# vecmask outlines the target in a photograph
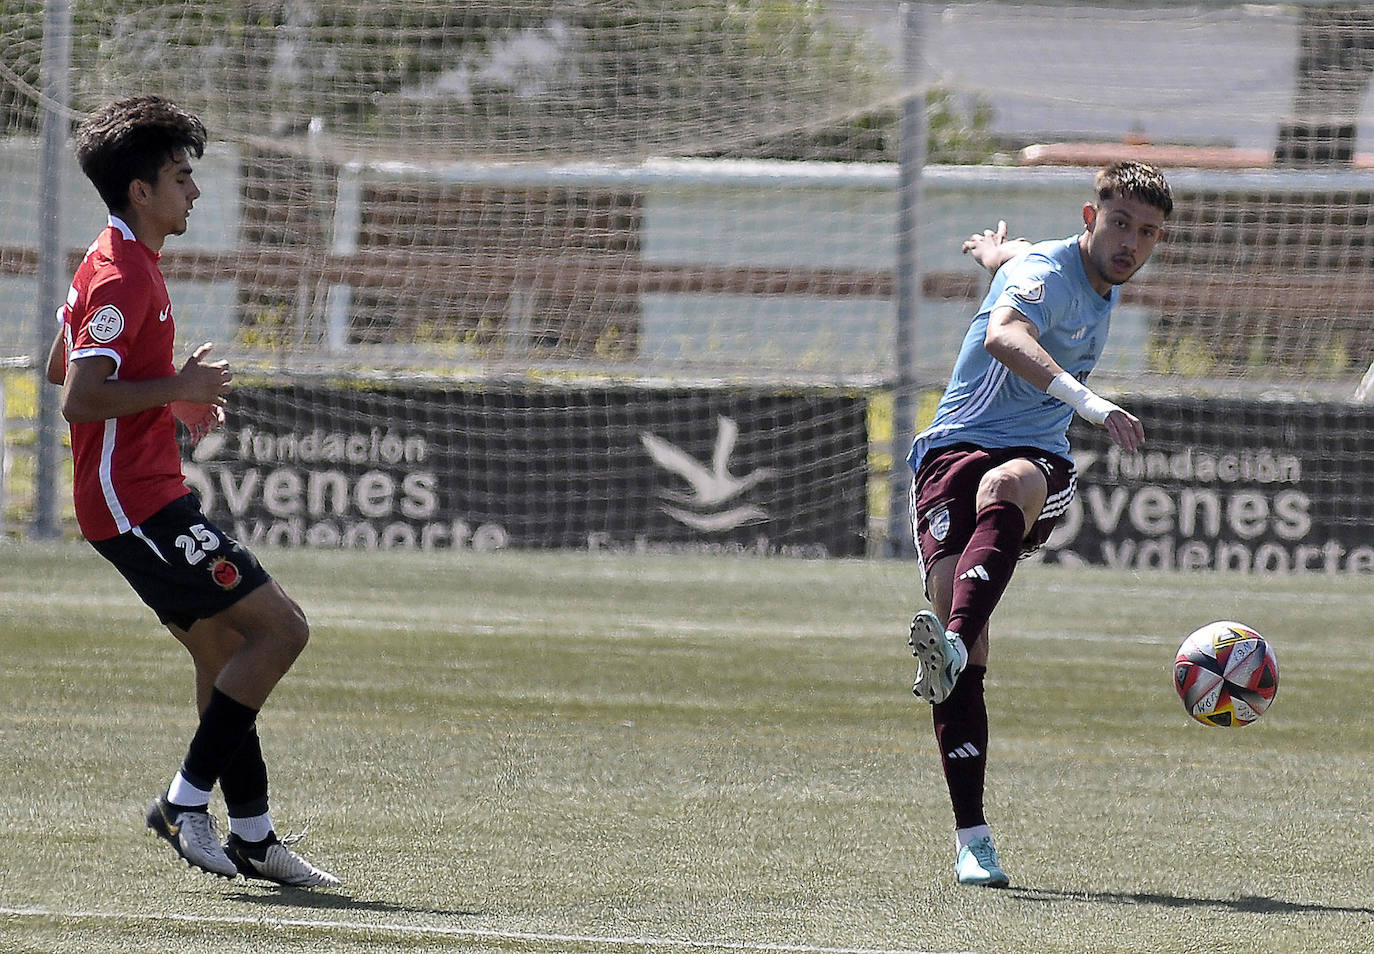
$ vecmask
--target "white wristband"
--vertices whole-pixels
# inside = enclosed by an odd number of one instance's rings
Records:
[[[1086,420],[1095,425],[1101,426],[1112,411],[1119,410],[1118,406],[1103,398],[1081,383],[1066,371],[1057,375],[1050,383],[1046,389],[1047,394],[1060,400],[1069,406]]]

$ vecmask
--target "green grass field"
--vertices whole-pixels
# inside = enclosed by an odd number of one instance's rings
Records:
[[[190,662],[93,551],[77,545],[0,547],[0,951],[92,954],[236,951],[761,952],[1366,952],[1374,935],[1373,851],[1374,675],[1370,580],[1112,574],[1023,566],[995,622],[990,694],[993,741],[988,810],[1014,887],[1001,892],[952,884],[952,825],[924,705],[912,697],[904,628],[919,601],[914,564],[534,554],[383,555],[263,551],[264,561],[312,616],[312,644],[259,719],[273,775],[274,814],[281,827],[311,826],[304,852],[345,879],[342,890],[309,892],[213,879],[186,868],[142,826],[142,808],[175,771],[192,727]],[[1174,647],[1191,627],[1216,618],[1242,618],[1272,638],[1283,670],[1278,701],[1261,723],[1238,731],[1206,728],[1187,719],[1169,683]]]

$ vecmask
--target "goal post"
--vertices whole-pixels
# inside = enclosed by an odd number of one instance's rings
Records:
[[[1101,539],[1049,548],[1092,563],[1203,526],[1213,565],[1241,559],[1220,545],[1246,546],[1250,566],[1309,563],[1307,547],[1334,544],[1358,567],[1358,517],[1314,517],[1328,496],[1356,493],[1374,343],[1374,164],[1367,91],[1374,52],[1374,22],[1360,3],[1082,3],[1065,0],[593,3],[362,0],[318,2],[72,0],[71,117],[120,95],[161,92],[198,111],[212,131],[189,233],[169,240],[162,256],[182,347],[211,338],[240,371],[239,417],[191,462],[197,486],[252,536],[300,545],[661,547],[859,556],[897,549],[908,410],[927,415],[988,281],[958,249],[962,238],[1006,218],[1015,234],[1061,238],[1077,231],[1096,165],[1138,156],[1163,166],[1177,193],[1168,239],[1124,293],[1094,385],[1157,410],[1150,445],[1161,456],[1139,473],[1077,436],[1099,470],[1085,467],[1080,526],[1096,519]],[[41,5],[0,0],[0,290],[14,301],[36,301],[41,251],[36,240],[44,29]],[[63,159],[57,272],[68,275],[105,216],[68,153]],[[1323,436],[1319,483],[1263,483],[1260,450],[1281,458],[1295,424]],[[0,312],[0,358],[31,355],[33,310]],[[1214,462],[1238,481],[1209,487],[1240,516],[1216,525],[1196,495]],[[918,190],[904,194],[900,157],[912,148],[911,104],[926,131]],[[7,432],[22,455],[32,421],[14,421]],[[1208,402],[1230,402],[1231,419],[1204,415]],[[10,501],[32,499],[33,487],[10,484]],[[1310,519],[1274,519],[1287,506]]]

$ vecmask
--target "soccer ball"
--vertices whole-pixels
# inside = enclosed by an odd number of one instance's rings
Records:
[[[1189,714],[1198,721],[1208,725],[1223,727],[1244,726],[1258,719],[1272,703],[1278,688],[1278,663],[1273,649],[1259,633],[1247,626],[1233,621],[1218,621],[1199,628],[1188,636],[1180,645],[1174,664],[1175,687]]]

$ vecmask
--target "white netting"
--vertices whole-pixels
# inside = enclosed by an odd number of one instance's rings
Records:
[[[237,366],[295,382],[339,375],[376,382],[404,374],[451,382],[634,383],[879,391],[898,378],[896,340],[906,333],[918,383],[939,387],[986,280],[957,249],[965,235],[1006,218],[1016,234],[1059,238],[1077,230],[1094,166],[1127,155],[1163,165],[1178,199],[1169,239],[1123,297],[1100,379],[1142,391],[1350,396],[1374,357],[1374,225],[1368,82],[1374,63],[1374,9],[1351,3],[987,2],[950,3],[822,2],[573,2],[74,0],[70,119],[116,96],[160,92],[201,113],[214,138],[196,170],[202,191],[188,234],[168,241],[163,258],[184,343],[213,338]],[[37,302],[43,2],[0,0],[0,293],[13,305],[0,314],[0,359],[32,357],[55,302]],[[69,155],[62,158],[61,271],[69,275],[105,214]],[[911,96],[925,103],[926,157],[910,235],[899,234],[901,111]],[[738,409],[712,410],[698,425],[694,457],[709,462],[724,418]],[[32,399],[9,371],[11,414],[23,416]],[[889,421],[879,399],[867,425],[880,447]],[[898,308],[902,288],[915,289],[911,309]]]
[[[187,336],[215,335],[272,367],[426,367],[480,374],[538,365],[669,374],[891,379],[899,243],[896,229],[898,124],[903,91],[926,94],[930,161],[917,220],[921,299],[915,309],[923,375],[934,379],[979,282],[956,248],[961,235],[1005,215],[1021,233],[1058,236],[1074,230],[1091,165],[1128,152],[1156,159],[1174,175],[1180,199],[1173,240],[1135,290],[1120,368],[1216,379],[1291,372],[1344,380],[1368,367],[1372,339],[1356,304],[1369,296],[1368,187],[1359,137],[1374,57],[1374,13],[1357,4],[997,3],[912,4],[905,19],[896,3],[398,2],[77,2],[73,6],[72,116],[115,96],[160,91],[200,111],[216,138],[202,165],[203,197],[190,234],[168,245],[165,269],[182,286]],[[19,292],[33,271],[42,3],[0,3],[0,159],[7,174],[0,195],[0,282]],[[99,205],[68,159],[63,241],[75,252],[99,226]],[[8,354],[31,351],[22,316],[7,318]],[[998,163],[997,177],[950,173],[950,162]],[[1066,164],[1088,167],[1068,178],[1044,167]]]

